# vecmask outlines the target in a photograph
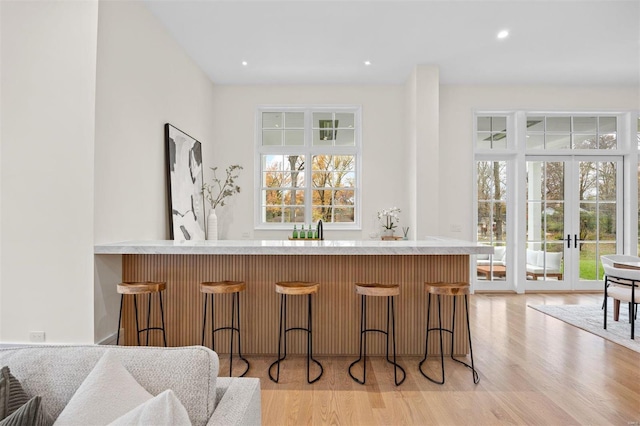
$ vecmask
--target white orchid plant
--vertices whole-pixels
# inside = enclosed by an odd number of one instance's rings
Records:
[[[396,207],[391,208],[382,210],[377,213],[379,221],[381,221],[382,227],[388,230],[394,230],[397,226],[397,222],[399,222],[399,213],[402,211]]]

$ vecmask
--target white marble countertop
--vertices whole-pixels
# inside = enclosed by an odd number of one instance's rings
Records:
[[[285,240],[229,240],[207,241],[174,241],[168,240],[146,241],[129,241],[94,245],[94,254],[162,254],[219,255],[452,255],[493,254],[493,247],[461,240],[434,237],[424,240],[411,241],[351,240],[295,241]]]

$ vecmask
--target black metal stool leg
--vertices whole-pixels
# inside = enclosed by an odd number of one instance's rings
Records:
[[[286,295],[282,294],[280,296],[280,316],[279,321],[278,344],[278,349],[277,360],[271,364],[268,371],[270,379],[276,383],[278,383],[279,379],[280,367],[280,362],[286,358],[286,329],[284,333],[285,345],[285,353],[284,357],[281,357],[281,351],[283,335],[283,324],[284,313],[286,301]],[[272,374],[272,367],[277,364],[277,368],[276,377],[274,378]],[[284,325],[286,328],[286,323]]]
[[[215,327],[215,299],[213,293],[205,294],[203,321],[202,343],[204,346],[205,338],[206,321],[207,311],[207,301],[210,297],[211,310],[210,308],[211,324],[211,334],[212,342],[211,349],[215,351],[215,335],[218,331],[227,330],[231,331],[229,351],[229,377],[233,377],[233,363],[234,349],[235,333],[238,332],[238,353],[239,359],[245,362],[246,367],[239,377],[243,377],[249,370],[249,362],[242,356],[241,345],[240,320],[240,315],[239,292],[231,293],[231,321],[230,326]]]
[[[233,349],[235,325],[234,321],[235,313],[235,295],[236,294],[232,295],[231,320],[231,334],[230,339],[229,362],[229,376],[231,377],[232,376],[233,354]]]
[[[438,293],[437,297],[438,309],[438,327],[440,342],[440,352],[442,380],[439,384],[444,384],[445,380],[444,365],[444,359],[443,340],[443,336],[442,334],[443,330],[442,326],[441,309],[441,297]]]
[[[153,294],[149,293],[147,298],[148,300],[147,318],[146,333],[146,346],[149,346],[149,335],[151,327],[150,325],[151,309],[151,299],[152,295]]]
[[[431,297],[431,293],[428,293],[427,310],[426,328],[425,341],[425,346],[424,357],[420,363],[419,364],[419,369],[423,376],[427,377],[423,371],[422,372],[422,367],[424,363],[427,359],[428,353],[429,328],[430,322],[430,317]]]
[[[419,369],[422,375],[426,378],[434,383],[439,384],[443,384],[445,380],[444,372],[443,339],[442,333],[443,331],[441,315],[441,304],[440,295],[437,295],[438,315],[438,328],[430,328],[430,316],[431,296],[431,292],[428,295],[427,322],[427,328],[425,342],[425,356],[423,360],[419,363]],[[441,374],[442,380],[437,380],[431,377],[425,373],[422,369],[423,363],[426,361],[428,353],[428,336],[431,331],[438,331],[440,339],[440,352],[441,370]]]
[[[308,294],[308,328],[307,332],[308,340],[308,347],[307,370],[307,380],[309,384],[314,383],[320,379],[324,372],[323,367],[320,362],[313,358],[312,343],[312,303],[311,294]],[[312,380],[309,380],[310,376],[310,366],[309,361],[313,361],[320,368],[320,372],[317,377]]]
[[[474,366],[473,353],[472,349],[471,334],[469,317],[468,302],[468,297],[465,293],[464,297],[465,303],[466,318],[467,326],[467,332],[469,345],[469,349],[471,364],[469,364],[461,360],[454,358],[453,353],[453,331],[452,334],[452,339],[451,358],[455,361],[463,365],[472,370],[472,375],[474,384],[479,383],[479,376],[477,371]],[[454,307],[455,305],[455,296],[454,298]]]
[[[201,346],[205,346],[205,332],[206,326],[207,306],[208,296],[205,292],[204,295],[204,305],[203,316],[202,337]]]
[[[360,384],[365,384],[366,380],[366,332],[365,334],[366,326],[365,322],[366,314],[366,300],[364,295],[361,295],[361,307],[360,330],[360,334],[359,355],[358,359],[351,363],[348,369],[349,374],[353,380]],[[365,358],[363,362],[363,381],[360,380],[354,376],[351,370],[353,366],[354,366],[363,359],[363,341],[365,348]]]
[[[165,347],[167,347],[166,332],[165,327],[164,314],[163,303],[162,292],[158,292],[159,299],[160,305],[161,321],[162,325],[162,329],[164,344]]]
[[[210,313],[211,319],[212,341],[212,350],[216,351],[215,350],[215,333],[216,329],[215,324],[215,299],[214,294],[209,294],[210,300]]]
[[[238,358],[246,363],[246,367],[243,373],[238,376],[243,378],[248,371],[250,367],[248,360],[243,357],[241,349],[241,343],[240,312],[239,293],[235,293],[234,296],[236,304],[237,309],[236,310],[236,318],[237,328],[235,329],[238,333]],[[232,314],[232,330],[233,328],[233,316]],[[233,334],[233,329],[232,332]],[[232,346],[233,348],[233,343]]]
[[[450,351],[450,357],[455,360],[454,355],[454,339],[455,327],[455,323],[456,315],[455,317],[456,309],[456,304],[457,296],[452,296],[453,303],[452,310],[452,323],[451,330]]]
[[[134,306],[136,323],[137,339],[138,346],[140,346],[140,338],[139,336],[140,332],[138,316],[137,297],[138,296],[134,294]]]
[[[394,300],[392,296],[388,296],[388,303],[387,310],[389,313],[389,304],[391,308],[392,331],[393,333],[393,362],[390,363],[394,365],[394,382],[396,386],[398,386],[403,383],[406,378],[406,373],[403,367],[398,364],[396,358],[396,340],[395,321],[395,317]],[[402,379],[398,382],[398,368],[402,373]],[[387,340],[388,342],[389,333],[388,322],[387,325]],[[388,348],[387,351],[387,360],[389,363],[388,356]]]
[[[116,345],[119,345],[119,340],[122,317],[123,305],[123,300],[124,294],[121,294],[120,308],[119,319],[118,323],[117,336]]]

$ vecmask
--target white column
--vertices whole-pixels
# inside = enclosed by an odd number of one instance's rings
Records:
[[[407,181],[409,192],[411,225],[410,238],[423,239],[428,235],[440,235],[439,206],[440,202],[439,111],[439,70],[436,66],[424,65],[418,65],[413,71],[406,84],[407,110],[407,124],[408,158]]]

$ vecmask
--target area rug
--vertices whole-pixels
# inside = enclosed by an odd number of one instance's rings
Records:
[[[628,305],[625,303],[621,304],[619,321],[613,321],[612,312],[613,312],[611,302],[608,307],[608,311],[607,330],[603,329],[604,312],[601,308],[601,304],[594,305],[590,304],[580,305],[528,305],[529,307],[567,323],[628,348],[640,353],[640,321],[636,320],[635,339],[630,339],[630,324],[628,320]]]

